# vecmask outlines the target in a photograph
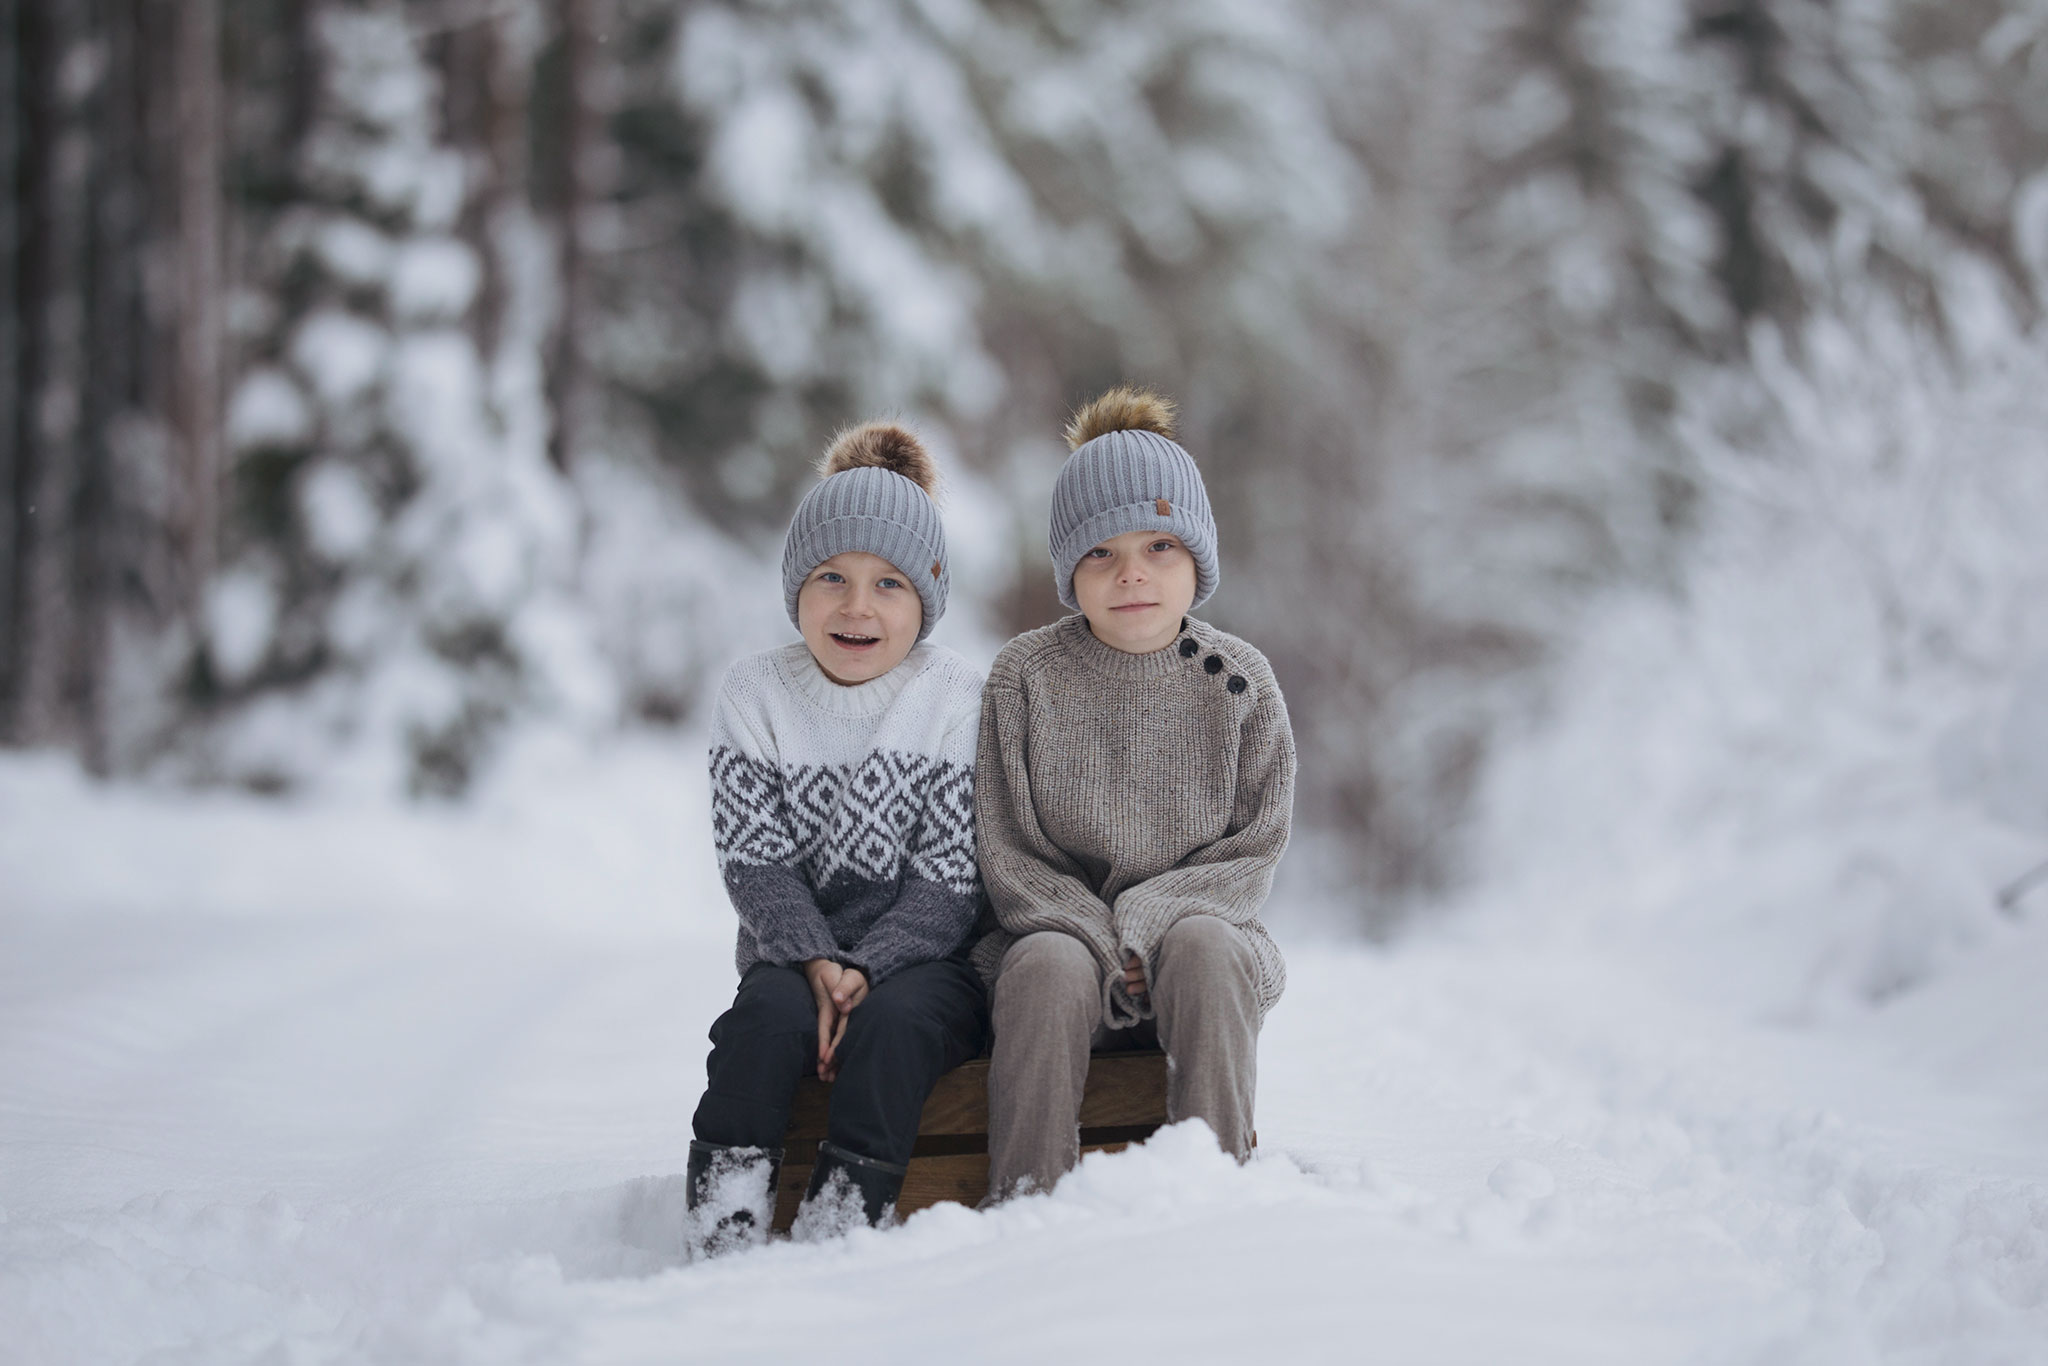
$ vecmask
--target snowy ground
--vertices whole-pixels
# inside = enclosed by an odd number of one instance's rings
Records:
[[[1518,908],[1497,906],[1386,951],[1327,938],[1307,914],[1278,913],[1292,981],[1263,1038],[1258,1160],[1237,1170],[1192,1126],[1084,1167],[1054,1193],[983,1214],[942,1206],[896,1229],[685,1267],[678,1259],[682,1159],[708,1024],[731,993],[730,922],[712,871],[696,746],[685,739],[588,760],[532,753],[474,809],[440,814],[88,789],[57,760],[0,760],[0,1362],[542,1362],[1047,1360],[1071,1352],[1133,1359],[1526,1362],[2048,1362],[2048,912],[2020,918],[1881,1007],[1774,1026],[1669,979],[1618,943],[1487,931]]]

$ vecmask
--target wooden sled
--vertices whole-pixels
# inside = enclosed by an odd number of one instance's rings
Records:
[[[897,1204],[899,1217],[950,1199],[973,1207],[986,1195],[988,1178],[987,1058],[969,1061],[940,1078],[922,1111],[919,1134]],[[1113,1151],[1145,1139],[1166,1122],[1166,1054],[1156,1049],[1093,1054],[1080,1111],[1080,1151]],[[788,1232],[811,1175],[819,1142],[826,1137],[830,1087],[811,1075],[799,1083],[786,1136],[773,1228],[778,1233]]]

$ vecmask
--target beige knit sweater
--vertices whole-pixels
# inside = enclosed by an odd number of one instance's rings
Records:
[[[1261,1016],[1285,987],[1284,961],[1258,918],[1290,832],[1295,754],[1284,701],[1266,659],[1251,645],[1190,617],[1173,645],[1143,656],[1120,652],[1098,641],[1079,614],[1013,639],[998,656],[984,689],[975,796],[979,866],[1000,928],[975,946],[975,964],[991,982],[1002,954],[1017,936],[1046,929],[1068,933],[1088,944],[1104,974],[1104,1021],[1118,1029],[1150,1016],[1150,1004],[1125,992],[1120,966],[1134,952],[1151,972],[1164,931],[1186,915],[1216,915],[1243,930],[1256,953]]]

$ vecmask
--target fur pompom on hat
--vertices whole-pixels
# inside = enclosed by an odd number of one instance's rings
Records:
[[[819,464],[821,479],[798,505],[785,538],[782,565],[786,608],[792,624],[798,623],[798,599],[803,583],[816,566],[838,554],[856,550],[871,553],[893,565],[920,596],[923,615],[918,640],[926,639],[945,611],[949,578],[943,525],[932,497],[937,485],[937,468],[920,440],[904,426],[889,422],[870,422],[844,430],[831,442]]]
[[[1149,431],[1168,440],[1174,440],[1177,408],[1173,401],[1150,390],[1131,386],[1113,388],[1079,410],[1069,422],[1063,434],[1071,452],[1099,437],[1115,431]]]
[[[1059,598],[1070,609],[1079,610],[1073,591],[1073,571],[1083,554],[1107,540],[1132,531],[1166,531],[1181,540],[1196,561],[1197,585],[1193,606],[1199,606],[1214,594],[1220,575],[1215,524],[1201,474],[1192,457],[1174,439],[1175,404],[1143,387],[1116,386],[1079,410],[1064,429],[1071,453],[1058,475],[1052,498],[1049,540]]]
[[[906,428],[893,422],[875,421],[845,429],[835,437],[817,464],[821,479],[859,468],[880,468],[902,476],[917,484],[929,496],[937,494],[937,469],[920,440]]]

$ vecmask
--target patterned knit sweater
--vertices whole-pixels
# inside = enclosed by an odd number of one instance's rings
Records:
[[[973,668],[950,650],[922,644],[884,676],[850,688],[830,681],[801,642],[738,660],[723,679],[711,727],[710,765],[714,838],[723,879],[740,922],[735,962],[742,973],[757,960],[791,967],[821,956],[858,966],[874,984],[907,966],[953,954],[969,936],[983,900],[974,857],[972,794],[980,679]]]
[[[1104,974],[1104,1019],[1112,1029],[1150,1016],[1149,998],[1135,1001],[1124,989],[1121,965],[1134,952],[1152,973],[1164,931],[1186,915],[1216,915],[1243,930],[1256,954],[1261,1016],[1278,998],[1285,984],[1284,961],[1258,917],[1290,832],[1296,755],[1284,701],[1266,659],[1251,645],[1190,617],[1174,644],[1145,655],[1122,653],[1098,641],[1079,614],[1011,640],[995,661],[983,697],[975,804],[981,869],[1000,929],[976,944],[974,963],[989,980],[1013,937],[1042,929],[1066,932],[1088,944]]]

